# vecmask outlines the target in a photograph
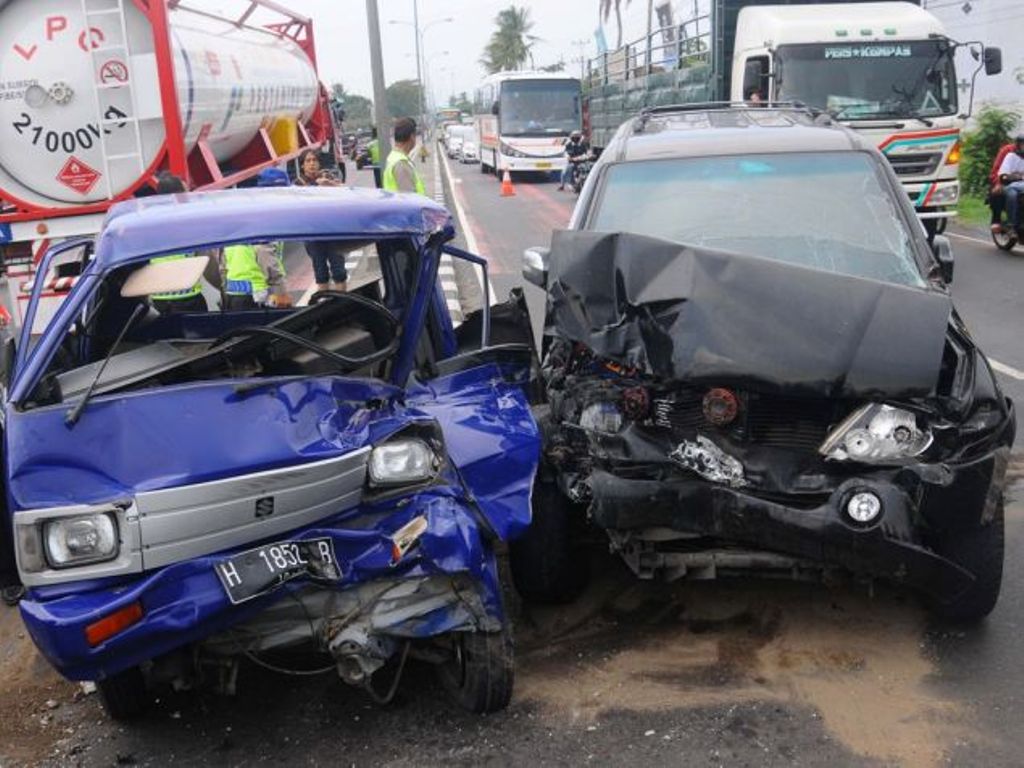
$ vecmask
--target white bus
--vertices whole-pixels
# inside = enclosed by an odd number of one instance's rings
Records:
[[[524,71],[497,73],[486,78],[475,93],[474,105],[476,129],[480,142],[479,147],[481,170],[499,175],[507,169],[511,172],[530,171],[561,171],[566,163],[563,146],[569,134],[581,128],[581,97],[579,80],[562,74]]]

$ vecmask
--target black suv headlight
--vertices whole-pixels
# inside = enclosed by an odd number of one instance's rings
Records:
[[[829,460],[852,461],[870,464],[898,464],[921,455],[933,443],[933,435],[927,425],[922,425],[920,416],[910,411],[886,404],[872,403],[857,410],[831,432],[818,451]]]

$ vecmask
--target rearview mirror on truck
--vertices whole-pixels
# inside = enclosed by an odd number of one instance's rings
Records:
[[[986,75],[996,75],[1002,72],[1002,57],[1001,48],[995,47],[985,47],[983,53],[983,62]]]

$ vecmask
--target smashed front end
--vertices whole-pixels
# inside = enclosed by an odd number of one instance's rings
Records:
[[[202,665],[299,646],[330,653],[346,681],[364,684],[392,655],[420,651],[451,632],[499,632],[506,626],[494,557],[495,544],[520,532],[529,523],[529,495],[540,442],[514,369],[486,366],[462,374],[457,387],[438,382],[403,391],[382,383],[326,378],[265,383],[262,396],[238,396],[236,383],[214,383],[99,403],[61,448],[51,440],[64,412],[52,411],[9,435],[24,460],[14,468],[13,491],[27,509],[14,515],[22,576],[30,591],[20,609],[35,643],[60,672],[71,679],[104,679],[141,664],[156,678],[187,678],[184,661],[195,658]],[[109,540],[111,549],[76,562],[88,539]],[[72,493],[83,504],[42,506],[42,500]],[[82,455],[81,444],[107,442],[107,452]],[[217,467],[218,479],[198,479],[198,466]],[[233,423],[235,428],[198,432],[198,424]],[[159,482],[154,467],[166,478],[191,475],[195,482]]]
[[[709,578],[743,570],[807,577],[835,569],[902,582],[945,601],[966,591],[980,578],[969,559],[957,556],[955,541],[1001,518],[1001,494],[1015,423],[1012,405],[1000,392],[987,363],[963,329],[946,294],[822,272],[768,260],[691,248],[642,236],[567,232],[556,234],[548,279],[547,350],[544,369],[550,412],[545,431],[545,456],[567,498],[583,504],[638,576]]]

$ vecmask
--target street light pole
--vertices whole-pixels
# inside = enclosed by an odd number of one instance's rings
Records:
[[[386,95],[377,0],[366,0],[366,4],[371,61],[371,65],[374,99],[374,114],[381,160],[388,157],[391,147],[388,125],[388,114],[386,100]]]
[[[425,86],[422,75],[421,58],[421,34],[418,19],[418,0],[413,0],[414,19],[413,23],[416,41],[415,45],[417,72],[417,81],[419,89],[420,123],[420,129],[424,131],[426,127],[424,122],[425,112]]]

